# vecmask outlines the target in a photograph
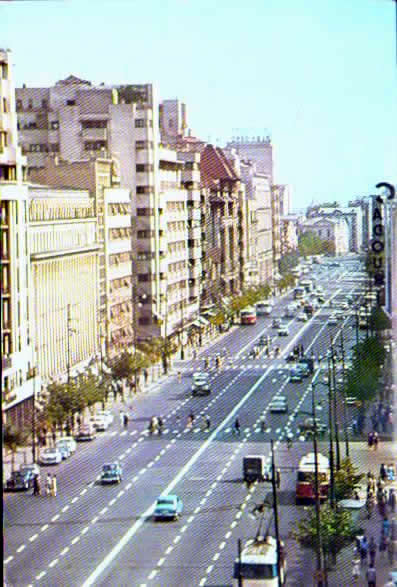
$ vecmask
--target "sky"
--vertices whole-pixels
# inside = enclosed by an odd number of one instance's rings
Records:
[[[396,3],[392,0],[217,0],[78,0],[41,2],[31,1],[0,2],[0,46],[13,50],[15,86],[49,86],[71,74],[96,83],[154,83],[161,99],[178,98],[187,104],[189,125],[194,135],[222,146],[235,134],[270,135],[273,143],[275,182],[290,184],[294,209],[303,208],[311,202],[338,201],[344,203],[353,198],[374,193],[378,181],[396,182],[397,157],[396,136]]]

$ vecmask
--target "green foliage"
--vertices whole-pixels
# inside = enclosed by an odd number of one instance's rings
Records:
[[[372,336],[365,339],[354,347],[351,368],[346,371],[345,392],[346,396],[352,396],[365,403],[373,400],[377,393],[380,385],[381,367],[385,359],[386,352],[382,344],[376,336]]]
[[[290,273],[284,275],[281,279],[277,281],[277,287],[281,290],[279,291],[284,291],[284,290],[294,286],[296,282],[296,278]]]
[[[279,262],[279,271],[281,275],[285,275],[290,273],[292,269],[296,267],[299,263],[299,255],[297,251],[289,253],[285,254],[287,255],[282,256]]]
[[[11,424],[6,423],[3,429],[3,444],[7,450],[9,450],[14,453],[17,449],[19,447],[26,445],[30,434],[30,431],[26,429],[22,429],[18,428]]]
[[[320,523],[320,533],[323,552],[327,555],[336,556],[340,550],[353,541],[358,529],[354,526],[350,512],[337,508],[333,509],[327,504],[321,506]],[[316,516],[314,507],[308,509],[305,517],[297,522],[294,522],[295,528],[292,529],[292,534],[299,543],[301,545],[308,548],[316,549],[317,545]]]
[[[323,240],[318,237],[314,232],[310,231],[306,231],[299,236],[298,243],[298,250],[300,255],[304,257],[311,255],[328,254],[334,254],[335,250],[332,242]]]
[[[360,474],[349,458],[344,458],[340,464],[340,469],[335,472],[335,492],[336,500],[348,499],[353,497],[354,493],[354,489],[359,483],[364,476],[364,474]]]
[[[384,330],[388,330],[392,328],[391,320],[385,313],[383,309],[379,307],[374,307],[372,310],[369,322],[369,326],[371,330],[374,330],[378,332]]]

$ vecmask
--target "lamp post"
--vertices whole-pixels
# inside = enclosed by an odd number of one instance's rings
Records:
[[[333,400],[333,414],[334,434],[336,450],[336,469],[339,470],[340,468],[340,453],[339,434],[339,430],[337,412],[336,387],[336,366],[335,362],[336,356],[333,345],[333,340],[331,340],[331,354],[332,376]]]
[[[329,452],[330,474],[330,488],[331,490],[330,495],[330,499],[331,507],[334,508],[335,506],[335,491],[334,468],[334,459],[333,436],[333,422],[332,413],[333,409],[332,394],[331,371],[331,361],[329,355],[327,359],[328,365],[328,408],[329,444]]]
[[[320,506],[319,483],[318,458],[317,433],[316,411],[315,402],[315,394],[314,392],[316,384],[313,382],[311,386],[312,411],[313,423],[313,447],[315,458],[315,501],[316,523],[316,531],[317,539],[316,544],[317,566],[317,573],[318,577],[317,582],[317,587],[323,587],[323,582],[322,578],[323,574],[321,530],[321,517]]]
[[[33,367],[31,372],[33,379],[33,384],[32,407],[32,416],[31,414],[32,422],[31,420],[32,428],[32,460],[34,464],[36,461],[36,382],[37,368]]]
[[[344,330],[342,327],[340,345],[342,361],[342,378],[343,410],[344,428],[345,448],[345,456],[349,458],[349,439],[347,421],[347,417],[346,394],[346,389],[345,382],[346,384],[345,371],[345,365],[344,342]]]
[[[277,550],[277,569],[278,583],[279,587],[282,587],[281,562],[282,558],[281,553],[281,546],[279,532],[278,505],[278,501],[276,481],[276,476],[275,463],[274,452],[273,439],[271,439],[271,464],[272,476],[271,483],[272,481],[273,504],[274,523],[275,531],[275,535]]]

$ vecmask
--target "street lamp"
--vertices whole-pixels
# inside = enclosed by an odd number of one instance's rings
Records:
[[[328,416],[329,438],[329,452],[330,474],[330,487],[331,485],[330,499],[331,507],[334,508],[335,506],[335,488],[334,471],[335,473],[334,464],[334,459],[333,436],[333,422],[332,413],[333,409],[332,394],[331,369],[331,361],[329,355],[327,359],[328,365]]]
[[[323,587],[323,579],[322,581],[323,573],[322,551],[321,536],[321,516],[320,507],[319,484],[318,458],[317,435],[316,407],[315,404],[315,394],[314,392],[316,385],[314,381],[311,386],[312,411],[313,425],[313,447],[315,458],[315,501],[316,523],[316,531],[317,539],[316,544],[317,566],[317,587]]]
[[[33,367],[31,370],[31,374],[33,379],[33,384],[32,407],[32,412],[31,416],[32,420],[31,422],[32,426],[32,460],[34,464],[36,461],[36,385],[37,367]]]

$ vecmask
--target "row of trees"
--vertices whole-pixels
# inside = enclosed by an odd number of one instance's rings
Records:
[[[330,241],[323,240],[317,236],[314,232],[310,231],[306,231],[300,235],[298,239],[298,251],[299,255],[305,257],[310,255],[331,254],[331,255],[335,254],[335,248],[334,244]]]

